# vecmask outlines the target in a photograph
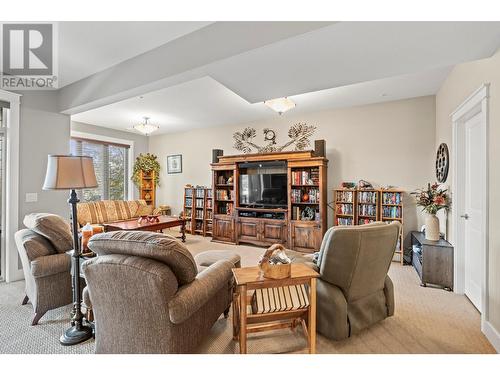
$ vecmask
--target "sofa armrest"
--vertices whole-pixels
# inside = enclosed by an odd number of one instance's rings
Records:
[[[36,259],[31,262],[31,274],[36,278],[43,277],[65,272],[70,272],[71,268],[71,260],[69,255],[64,253],[60,253],[36,258]]]
[[[388,311],[388,316],[390,316],[394,315],[395,305],[394,294],[394,290],[393,283],[389,276],[386,276],[384,284],[384,292],[386,300],[386,304]]]
[[[227,260],[220,260],[210,266],[199,273],[194,281],[186,285],[182,286],[168,304],[170,320],[175,324],[180,324],[186,320],[202,306],[208,302],[223,288],[227,292],[227,285],[232,279],[232,273],[231,269],[235,266]]]

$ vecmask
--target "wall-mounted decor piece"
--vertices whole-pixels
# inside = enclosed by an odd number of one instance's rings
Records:
[[[289,141],[282,146],[276,146],[276,135],[275,131],[267,128],[263,130],[265,143],[264,147],[254,143],[254,138],[256,137],[257,133],[255,129],[250,127],[245,128],[242,132],[235,132],[233,135],[235,149],[244,153],[251,153],[254,149],[259,153],[265,153],[280,152],[289,147],[295,144],[295,150],[300,151],[304,150],[311,146],[310,138],[314,133],[317,127],[304,123],[296,123],[290,127],[288,133]]]
[[[438,148],[436,158],[436,177],[438,182],[442,183],[446,182],[449,170],[449,153],[448,148],[446,143],[441,143]]]
[[[167,156],[167,173],[170,174],[182,173],[182,155],[178,154],[180,155],[171,155]]]

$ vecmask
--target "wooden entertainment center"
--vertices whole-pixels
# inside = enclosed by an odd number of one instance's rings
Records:
[[[281,243],[291,249],[303,252],[313,252],[318,250],[327,227],[327,168],[328,160],[321,156],[315,156],[313,151],[295,151],[289,152],[235,155],[229,156],[218,156],[218,163],[212,163],[213,183],[213,241],[237,244],[242,243],[249,243],[261,246],[267,246],[277,243]],[[271,161],[286,162],[287,176],[287,206],[282,208],[264,208],[240,206],[239,188],[240,174],[240,164],[252,162],[262,163]]]

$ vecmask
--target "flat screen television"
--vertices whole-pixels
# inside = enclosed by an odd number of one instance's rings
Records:
[[[270,161],[272,162],[250,163],[243,163],[239,165],[239,203],[240,207],[271,208],[287,208],[287,165],[285,161]]]

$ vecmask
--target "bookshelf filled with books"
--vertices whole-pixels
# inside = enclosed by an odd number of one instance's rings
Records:
[[[213,205],[212,188],[206,188],[205,191],[205,199],[204,214],[204,218],[203,235],[206,236],[212,236],[212,230],[213,212],[213,208],[212,210]]]
[[[225,165],[213,169],[213,186],[212,209],[212,222],[206,224],[211,224],[212,240],[223,242],[234,242],[234,231],[235,224],[234,219],[234,209],[236,196],[235,189],[236,182],[235,175],[236,165]]]
[[[327,204],[326,183],[327,170],[325,160],[320,159],[308,161],[288,161],[289,175],[289,195],[290,235],[291,248],[304,252],[309,252],[316,251],[319,247],[321,243],[323,234],[326,230],[326,202]]]
[[[389,223],[393,221],[399,221],[403,226],[403,191],[397,190],[381,190],[380,207],[380,217],[381,221]],[[398,257],[401,264],[403,264],[404,247],[403,242],[403,236],[402,238],[403,231],[401,231],[396,248],[395,253]]]
[[[193,203],[193,196],[194,188],[190,186],[186,186],[184,189],[184,193],[183,208],[184,217],[186,220],[186,227],[185,229],[186,233],[192,233]]]
[[[357,197],[355,189],[335,189],[334,192],[334,225],[355,225],[356,201],[356,197]]]
[[[320,192],[319,185],[319,167],[310,167],[308,168],[292,168],[291,173],[291,182],[290,199],[292,210],[292,220],[313,221],[319,221]]]
[[[356,221],[358,225],[369,224],[369,223],[377,221],[379,217],[379,198],[380,194],[378,190],[358,190],[356,196],[357,194],[357,212]]]
[[[403,202],[403,196],[404,192],[402,190],[374,189],[367,190],[363,189],[334,189],[334,226],[343,225],[359,225],[368,224],[377,221],[389,223],[393,221],[399,221],[403,226],[403,213],[404,209]],[[397,260],[403,264],[404,247],[403,242],[403,232],[402,230],[395,251]]]
[[[197,187],[186,186],[184,196],[184,215],[186,219],[186,232],[192,234],[207,235],[207,228],[210,228],[208,235],[211,235],[211,220],[212,216],[211,212],[212,208],[212,188],[208,188],[203,186],[195,186]]]

